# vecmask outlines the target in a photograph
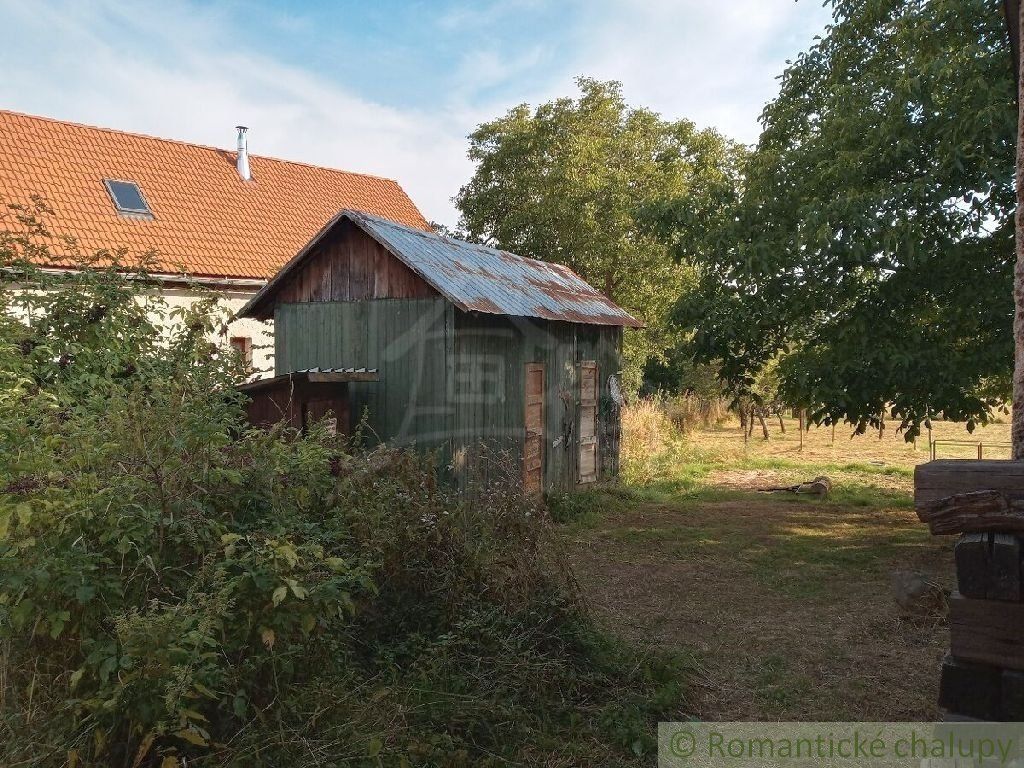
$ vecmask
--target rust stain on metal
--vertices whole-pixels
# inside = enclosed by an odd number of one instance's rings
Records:
[[[348,219],[382,245],[421,278],[461,310],[589,324],[638,327],[644,325],[591,286],[573,271],[563,265],[526,258],[506,251],[444,237],[360,212],[347,210],[339,214],[335,220]],[[250,306],[271,288],[269,283],[250,303]],[[280,273],[270,283],[280,282]]]

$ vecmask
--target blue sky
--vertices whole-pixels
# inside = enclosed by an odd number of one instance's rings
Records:
[[[0,51],[0,107],[76,121],[231,148],[235,124],[249,124],[251,152],[397,178],[429,218],[453,225],[458,215],[450,200],[472,172],[464,138],[473,127],[521,102],[535,104],[574,92],[573,78],[579,74],[622,81],[629,102],[651,108],[672,119],[686,117],[744,142],[756,140],[760,108],[775,92],[785,61],[807,47],[830,19],[820,0],[485,0],[221,2],[115,2],[109,0],[0,0],[0,27],[7,33]]]

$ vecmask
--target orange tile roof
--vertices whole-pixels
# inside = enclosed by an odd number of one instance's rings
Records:
[[[251,155],[252,181],[243,183],[236,172],[234,151],[65,122],[0,110],[0,203],[28,203],[33,194],[41,195],[54,212],[46,222],[55,235],[72,235],[86,254],[105,248],[126,247],[131,257],[155,250],[161,267],[174,272],[180,267],[197,276],[267,279],[295,254],[340,210],[348,208],[367,212],[413,227],[429,230],[429,224],[400,186],[393,180]],[[154,214],[153,221],[119,216],[103,183],[103,178],[136,181]]]

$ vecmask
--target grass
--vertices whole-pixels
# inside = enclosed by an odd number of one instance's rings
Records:
[[[789,420],[783,435],[774,421],[768,442],[755,436],[745,443],[738,424],[728,422],[681,436],[653,428],[647,413],[642,441],[624,434],[624,470],[629,482],[555,503],[580,584],[600,622],[630,643],[688,654],[698,671],[685,714],[705,719],[802,720],[910,720],[935,718],[939,664],[949,641],[942,617],[913,620],[900,615],[891,594],[892,573],[911,569],[949,587],[953,579],[952,540],[931,537],[912,511],[913,466],[930,458],[927,442],[907,443],[891,427],[882,435],[849,436],[849,430],[813,429],[804,435],[802,448],[797,422]],[[1007,441],[1009,425],[992,425],[968,435],[962,425],[936,423],[933,435],[939,439],[967,439],[995,443]],[[834,485],[828,499],[761,491],[810,479],[826,474]],[[940,458],[954,450],[940,444]],[[976,456],[974,447],[955,449]]]

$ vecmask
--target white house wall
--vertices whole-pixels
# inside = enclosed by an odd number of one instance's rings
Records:
[[[254,373],[258,373],[262,377],[273,376],[274,370],[273,324],[246,318],[229,323],[227,335],[210,340],[222,347],[228,347],[232,336],[248,337],[252,339],[252,353]],[[169,309],[191,306],[198,298],[208,296],[185,288],[164,288],[161,294]],[[232,316],[256,293],[255,289],[250,291],[232,290],[219,292],[222,297],[221,304]]]

